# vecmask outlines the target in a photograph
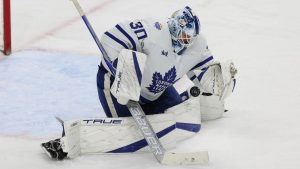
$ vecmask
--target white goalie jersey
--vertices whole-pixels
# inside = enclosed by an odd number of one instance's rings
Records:
[[[161,22],[153,19],[145,19],[141,20],[136,20],[132,22],[128,21],[117,24],[116,26],[104,33],[104,34],[101,38],[101,42],[109,57],[113,62],[115,67],[117,64],[119,54],[122,49],[129,49],[135,51],[141,52],[147,55],[147,62],[146,60],[144,71],[141,78],[141,98],[151,101],[156,100],[164,91],[168,87],[172,85],[186,74],[188,75],[191,80],[200,82],[202,77],[206,70],[207,66],[213,63],[214,59],[208,47],[205,39],[201,33],[197,37],[193,42],[193,44],[186,49],[185,52],[180,55],[176,54],[172,45],[171,37],[168,26],[166,21]],[[102,62],[105,68],[109,69],[105,62]],[[195,69],[199,73],[193,73]]]

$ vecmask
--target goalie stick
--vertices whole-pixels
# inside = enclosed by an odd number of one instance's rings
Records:
[[[189,153],[175,153],[167,152],[162,145],[154,131],[145,114],[140,106],[138,102],[133,101],[129,101],[127,106],[138,128],[141,132],[146,140],[151,151],[157,160],[162,164],[200,164],[208,164],[208,151]],[[115,75],[116,70],[112,65],[111,61],[93,29],[83,11],[83,10],[77,0],[71,0],[75,6],[92,36],[101,52],[103,56],[104,60],[107,64],[112,74]]]

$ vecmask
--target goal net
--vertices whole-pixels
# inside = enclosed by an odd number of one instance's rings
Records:
[[[0,49],[5,55],[9,55],[11,52],[11,28],[10,11],[10,0],[0,0]]]

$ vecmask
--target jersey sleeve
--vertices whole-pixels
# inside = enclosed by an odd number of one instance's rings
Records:
[[[207,70],[209,65],[211,65],[214,61],[214,57],[208,47],[207,42],[203,35],[200,34],[198,38],[195,46],[196,46],[195,48],[199,54],[200,60],[195,66],[191,68],[189,72],[187,74],[188,78],[192,81],[197,85],[199,85],[201,80],[203,76]]]
[[[119,54],[120,53],[122,49],[128,49],[141,52],[141,45],[138,38],[139,38],[135,32],[135,28],[141,25],[141,22],[138,20],[137,20],[130,22],[131,21],[126,21],[118,24],[114,27],[106,31],[102,36],[100,41],[104,48],[108,56],[113,63],[113,66],[116,67],[117,62]],[[108,62],[102,62],[105,68],[108,68]]]

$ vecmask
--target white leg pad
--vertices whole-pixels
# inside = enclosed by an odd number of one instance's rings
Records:
[[[132,117],[125,117],[123,118],[101,118],[78,120],[65,122],[64,125],[66,136],[62,138],[63,144],[63,150],[68,153],[68,157],[73,158],[80,154],[91,153],[121,153],[128,152],[149,151],[147,144],[142,135],[137,129]],[[200,129],[201,122],[200,115],[198,98],[192,98],[180,104],[169,109],[164,114],[148,115],[147,117],[158,136],[161,142],[166,149],[170,149],[175,147],[178,141],[186,140],[188,138],[195,135]]]

